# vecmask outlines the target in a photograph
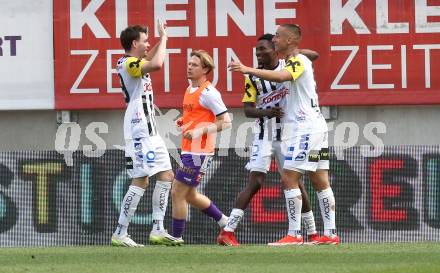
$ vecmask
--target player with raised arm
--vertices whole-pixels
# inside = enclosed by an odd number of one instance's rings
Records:
[[[283,121],[283,136],[282,142],[284,147],[285,159],[281,178],[287,203],[289,226],[289,233],[283,238],[277,242],[272,243],[269,245],[278,245],[288,242],[300,244],[304,241],[300,233],[301,227],[301,218],[302,200],[299,185],[302,174],[307,172],[311,180],[314,190],[316,191],[324,224],[324,236],[319,237],[318,244],[339,244],[339,238],[336,233],[335,214],[335,200],[333,192],[330,186],[328,173],[329,165],[328,142],[328,129],[325,120],[320,111],[311,61],[302,54],[298,54],[297,50],[301,40],[301,30],[298,25],[290,24],[285,24],[278,27],[273,41],[277,52],[285,56],[286,66],[278,71],[258,69],[245,66],[238,62],[231,62],[229,66],[230,70],[252,75],[274,82],[282,82],[290,90],[282,106],[284,112]]]
[[[279,172],[281,173],[284,161],[284,156],[281,151],[281,142],[282,128],[281,119],[284,113],[280,105],[285,97],[288,93],[288,89],[281,83],[272,82],[264,80],[252,75],[245,76],[245,93],[242,101],[244,106],[245,115],[252,118],[256,118],[254,131],[255,133],[252,148],[250,160],[246,167],[250,171],[248,183],[245,188],[238,196],[236,200],[235,205],[230,214],[228,223],[218,236],[217,241],[220,245],[238,246],[239,244],[234,234],[237,227],[244,215],[244,211],[247,207],[254,195],[258,192],[265,180],[266,173],[269,170],[273,154],[276,161]],[[256,46],[256,55],[258,63],[258,67],[262,69],[279,71],[285,66],[284,59],[279,59],[272,41],[274,35],[270,34],[265,34],[258,38]],[[307,230],[308,238],[309,243],[315,243],[319,237],[316,231],[315,223],[308,196],[303,184],[299,184],[303,199],[302,218]],[[301,50],[302,53],[306,54],[311,60],[315,60],[319,56],[316,52],[308,50]]]
[[[187,68],[187,76],[191,83],[185,92],[183,104],[183,116],[178,122],[183,131],[181,158],[181,164],[177,170],[175,179],[172,188],[172,214],[173,218],[172,223],[172,235],[175,239],[172,243],[179,245],[183,244],[182,236],[185,229],[186,220],[188,213],[188,203],[216,221],[221,228],[225,226],[228,218],[224,215],[208,197],[198,192],[196,188],[199,184],[210,165],[214,153],[216,133],[220,131],[231,127],[231,121],[225,105],[222,100],[220,92],[208,81],[207,76],[214,68],[214,62],[211,56],[206,52],[202,50],[192,51]]]
[[[147,53],[149,47],[148,38],[148,29],[138,25],[130,26],[121,32],[120,40],[126,54],[117,61],[117,70],[127,106],[124,118],[124,130],[126,165],[127,172],[132,181],[126,194],[123,199],[118,224],[111,241],[113,246],[142,247],[130,238],[127,231],[130,222],[137,208],[139,202],[149,184],[149,177],[156,175],[157,179],[152,197],[153,219],[153,228],[148,238],[151,244],[167,244],[164,238],[171,237],[164,228],[163,221],[167,206],[169,193],[174,176],[168,152],[164,142],[157,132],[152,84],[149,72],[160,70],[164,62],[167,38],[166,26],[158,21],[158,30],[161,40]]]

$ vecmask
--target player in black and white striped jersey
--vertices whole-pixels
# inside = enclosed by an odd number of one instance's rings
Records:
[[[149,182],[149,177],[155,175],[157,179],[152,198],[153,214],[153,228],[149,237],[150,243],[157,244],[164,244],[164,238],[171,237],[162,226],[167,206],[169,193],[174,176],[171,165],[169,154],[164,142],[157,132],[157,127],[153,97],[152,82],[149,73],[160,69],[164,63],[167,36],[164,24],[158,22],[158,31],[160,35],[160,40],[149,52],[148,33],[146,28],[137,25],[128,27],[120,33],[121,44],[125,50],[125,55],[118,60],[116,69],[118,73],[127,106],[124,119],[124,128],[125,150],[127,172],[132,182],[123,200],[117,227],[112,237],[112,245],[119,246],[135,247],[144,246],[133,241],[128,235],[127,231],[130,221],[133,216]]]
[[[218,238],[218,243],[220,244],[233,246],[238,245],[234,232],[242,218],[245,210],[253,197],[258,191],[264,182],[266,174],[270,167],[272,156],[274,155],[280,174],[282,170],[284,158],[281,148],[282,125],[281,121],[284,114],[280,105],[289,91],[283,83],[270,82],[259,78],[253,75],[245,76],[245,93],[242,101],[244,105],[244,110],[247,117],[256,118],[254,129],[254,137],[250,160],[246,167],[250,172],[249,181],[246,187],[238,196],[227,225],[220,234]],[[270,34],[264,34],[258,40],[256,47],[256,54],[259,68],[277,71],[285,68],[285,63],[284,59],[278,59],[272,40],[274,35]],[[304,184],[300,186],[303,200],[302,217],[309,236],[309,241],[314,241],[317,237],[313,213],[311,209],[307,193],[304,188]],[[318,55],[316,52],[309,50],[301,50],[311,59],[316,59]]]

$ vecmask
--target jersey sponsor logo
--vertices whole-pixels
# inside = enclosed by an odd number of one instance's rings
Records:
[[[183,104],[183,111],[192,111],[193,109],[193,104]]]
[[[141,119],[140,118],[136,118],[131,120],[131,124],[137,124],[141,122]]]
[[[270,95],[262,99],[262,104],[268,104],[273,102],[277,102],[281,100],[288,94],[288,90],[286,89],[281,90],[283,91],[273,93]]]

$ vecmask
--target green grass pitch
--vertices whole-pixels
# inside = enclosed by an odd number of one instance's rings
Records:
[[[365,272],[418,272],[422,273],[435,272],[440,272],[440,243],[396,243],[394,244],[343,244],[339,246],[302,246],[272,247],[260,245],[243,246],[236,248],[231,248],[212,245],[188,245],[180,247],[148,246],[144,248],[118,248],[107,246],[32,248],[0,248],[0,272],[4,273],[15,272],[126,272],[184,273],[213,272],[244,273],[248,272],[257,273],[272,272],[276,273],[293,272],[297,273],[318,272],[330,273],[335,272]]]

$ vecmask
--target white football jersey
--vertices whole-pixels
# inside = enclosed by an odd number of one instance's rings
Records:
[[[282,102],[290,90],[282,83],[271,82],[266,80],[261,79],[253,75],[247,75],[245,78],[245,93],[242,102],[250,102],[255,103],[257,109],[269,109],[275,107],[281,107]],[[254,131],[255,135],[255,139],[265,139],[277,141],[281,141],[282,131],[281,118],[273,118],[265,117],[263,118],[257,118],[255,121]],[[273,71],[278,71],[285,67],[285,60],[279,60],[279,64]]]
[[[127,107],[124,118],[124,139],[131,139],[142,138],[152,136],[157,134],[157,126],[155,118],[155,110],[153,100],[153,95],[152,82],[149,74],[142,74],[141,69],[146,60],[128,56],[124,56],[118,60],[116,69],[119,76],[122,89],[124,94]]]
[[[293,133],[298,132],[316,133],[329,131],[328,130],[326,122],[320,111],[317,92],[316,94],[316,83],[314,79],[312,63],[307,57],[301,54],[291,57],[286,63],[284,69],[288,71],[292,76],[294,80],[282,83],[290,90],[288,94],[282,102],[282,106],[284,110],[283,125],[284,130],[283,138],[289,138]]]

